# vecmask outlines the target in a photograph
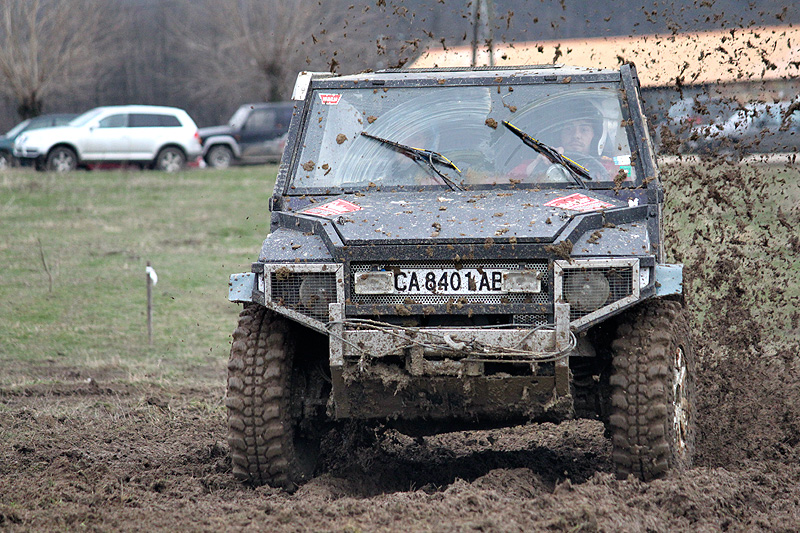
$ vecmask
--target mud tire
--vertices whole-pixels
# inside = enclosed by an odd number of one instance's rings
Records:
[[[694,358],[686,318],[681,303],[669,301],[650,301],[631,311],[618,327],[616,339],[612,342],[613,372],[610,378],[611,392],[609,427],[612,439],[612,456],[617,476],[623,480],[632,474],[641,480],[646,481],[661,477],[671,470],[681,471],[691,467],[695,441],[694,381]]]
[[[242,482],[254,485],[270,485],[291,491],[312,476],[318,464],[322,432],[303,417],[303,399],[307,393],[319,397],[317,392],[307,389],[308,382],[297,368],[293,373],[293,363],[296,353],[296,326],[286,319],[259,305],[247,304],[240,314],[238,326],[234,332],[229,362],[226,403],[228,415],[228,439],[231,455],[233,475]],[[298,399],[301,407],[297,410]]]

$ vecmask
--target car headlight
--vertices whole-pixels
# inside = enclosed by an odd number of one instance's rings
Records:
[[[579,311],[590,312],[600,308],[608,299],[610,295],[610,288],[609,281],[602,272],[586,270],[588,271],[572,272],[564,279],[563,295],[572,308]]]
[[[336,290],[327,283],[322,282],[318,277],[312,276],[306,276],[301,283],[299,289],[299,294],[300,304],[309,311],[318,316],[328,316],[328,306],[336,300]]]

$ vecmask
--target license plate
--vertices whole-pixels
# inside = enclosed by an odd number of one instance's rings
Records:
[[[398,268],[394,270],[394,289],[397,294],[422,295],[434,294],[439,295],[491,294],[504,294],[508,292],[503,289],[503,270],[490,268],[432,269],[416,269]]]

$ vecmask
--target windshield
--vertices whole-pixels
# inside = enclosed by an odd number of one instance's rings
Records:
[[[247,119],[251,111],[251,106],[242,106],[235,112],[228,122],[228,125],[234,129],[243,125]]]
[[[96,108],[86,112],[72,120],[69,124],[71,126],[79,127],[84,125],[103,112],[102,108]]]
[[[448,186],[438,173],[469,190],[514,185],[580,187],[581,183],[560,165],[528,146],[502,123],[506,122],[586,168],[592,184],[639,184],[633,162],[621,102],[621,91],[616,85],[574,84],[482,86],[316,90],[306,120],[306,131],[290,191],[299,194],[320,190],[361,188],[376,186],[431,188]],[[442,155],[430,161],[415,157],[409,150],[398,150],[389,143],[376,141],[374,137]]]

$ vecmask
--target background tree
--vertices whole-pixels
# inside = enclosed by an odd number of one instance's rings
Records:
[[[90,84],[97,74],[101,58],[105,55],[103,41],[110,18],[104,15],[105,4],[100,0],[0,0],[0,92],[15,102],[18,115],[22,118],[28,118],[40,114],[45,107],[47,99],[58,93],[80,90]]]
[[[193,87],[206,103],[217,102],[216,108],[227,108],[226,115],[244,101],[276,101],[289,99],[297,72],[304,70],[339,71],[343,67],[359,70],[373,65],[379,50],[371,40],[383,13],[368,6],[357,7],[345,0],[328,0],[324,2],[288,2],[284,0],[191,0],[179,11],[175,11],[170,29],[176,35],[183,48],[181,55],[195,58],[190,67],[183,70],[184,85]]]

